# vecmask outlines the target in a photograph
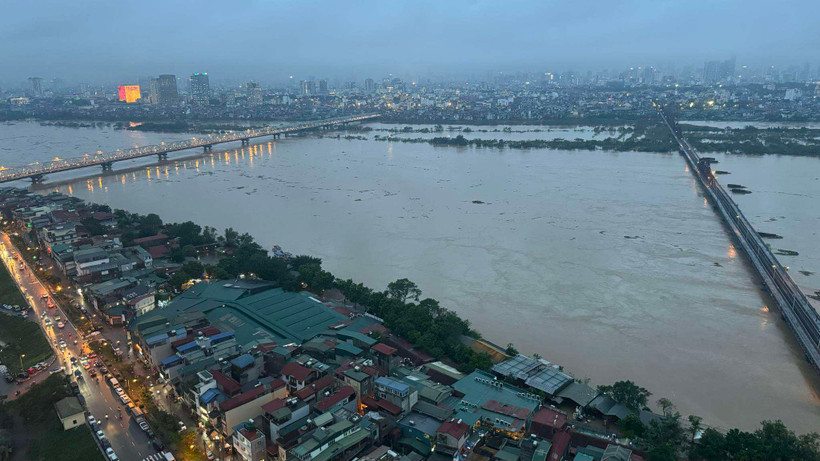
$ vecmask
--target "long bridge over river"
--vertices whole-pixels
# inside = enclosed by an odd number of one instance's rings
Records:
[[[820,372],[820,316],[790,276],[786,267],[780,263],[731,198],[716,179],[711,166],[713,159],[699,157],[695,150],[683,136],[680,126],[661,110],[661,117],[672,133],[691,170],[706,192],[709,199],[757,271],[764,285],[776,303],[782,317],[793,332],[807,359],[816,371]]]
[[[379,114],[362,115],[334,118],[283,127],[266,127],[259,129],[250,129],[242,131],[231,131],[199,137],[195,137],[189,140],[125,149],[108,152],[99,152],[78,157],[36,163],[21,167],[7,168],[0,171],[0,183],[24,179],[29,179],[35,183],[40,183],[46,174],[67,171],[99,165],[105,171],[110,171],[115,162],[155,156],[161,161],[166,160],[169,153],[195,148],[200,148],[209,153],[214,145],[238,141],[247,146],[253,138],[271,136],[275,139],[285,135],[317,129],[329,129],[335,126],[344,126],[350,123],[372,120],[380,116]]]

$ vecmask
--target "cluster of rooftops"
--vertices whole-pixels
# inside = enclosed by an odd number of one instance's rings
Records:
[[[192,405],[205,427],[212,427],[215,435],[251,450],[254,441],[264,440],[264,449],[286,459],[328,459],[353,452],[361,458],[368,453],[381,453],[386,445],[396,457],[372,459],[430,459],[475,450],[488,450],[513,459],[545,459],[552,453],[565,460],[582,453],[581,459],[641,459],[637,450],[619,445],[612,434],[583,420],[587,418],[614,421],[636,412],[576,380],[545,360],[519,355],[497,362],[488,373],[477,369],[466,376],[444,361],[437,361],[390,333],[378,318],[354,314],[343,305],[318,300],[309,293],[286,292],[266,282],[253,280],[217,281],[198,283],[165,306],[138,317],[130,327],[142,358],[166,378]],[[609,445],[622,448],[620,458],[602,458]],[[332,454],[324,441],[328,432],[335,433]],[[642,420],[658,417],[648,412],[640,412]]]

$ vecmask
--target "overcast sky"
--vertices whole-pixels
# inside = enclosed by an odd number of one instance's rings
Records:
[[[733,1],[708,0],[640,1],[594,0],[418,0],[408,1],[374,0],[336,1],[301,0],[89,1],[0,0],[0,81],[19,82],[30,76],[96,83],[135,82],[140,77],[170,72],[184,77],[195,71],[209,72],[214,81],[254,79],[274,83],[288,76],[351,79],[379,78],[390,72],[410,78],[447,74],[485,73],[492,71],[545,71],[615,69],[636,65],[677,63],[702,65],[703,61],[737,56],[738,64],[820,64],[820,1],[755,0]]]

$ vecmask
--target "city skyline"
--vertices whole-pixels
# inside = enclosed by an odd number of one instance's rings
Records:
[[[188,75],[199,70],[244,81],[252,79],[278,81],[294,75],[355,80],[392,73],[409,78],[478,75],[503,70],[508,72],[618,69],[636,65],[683,66],[736,57],[738,62],[754,66],[818,65],[810,59],[820,40],[811,32],[814,4],[782,8],[759,2],[716,6],[705,2],[646,2],[613,6],[608,2],[593,1],[584,6],[528,2],[505,4],[461,1],[438,5],[428,1],[409,5],[384,5],[374,2],[340,5],[317,1],[314,5],[258,4],[231,9],[215,3],[197,4],[198,8],[149,2],[113,10],[101,3],[77,11],[55,2],[49,7],[11,6],[10,22],[0,36],[0,52],[5,58],[4,72],[0,72],[0,82],[17,83],[34,75],[95,84],[160,74]],[[248,46],[249,39],[259,46]]]

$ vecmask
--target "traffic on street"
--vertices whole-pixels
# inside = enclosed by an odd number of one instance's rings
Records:
[[[34,312],[29,317],[39,323],[55,354],[56,358],[48,373],[42,372],[33,379],[7,389],[10,399],[13,393],[23,392],[34,383],[43,380],[51,373],[66,373],[76,385],[87,410],[88,423],[106,459],[141,460],[157,453],[146,432],[129,412],[126,405],[129,400],[118,394],[105,378],[107,371],[101,359],[92,352],[82,333],[78,331],[59,305],[54,302],[52,295],[16,251],[7,234],[0,235],[0,256]],[[108,449],[113,450],[113,456]]]

